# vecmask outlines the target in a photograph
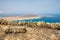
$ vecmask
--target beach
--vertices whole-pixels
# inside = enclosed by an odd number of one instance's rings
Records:
[[[32,17],[22,17],[18,16],[15,16],[11,17],[1,17],[1,19],[10,20],[24,20],[29,19],[33,19],[42,18],[40,16]]]

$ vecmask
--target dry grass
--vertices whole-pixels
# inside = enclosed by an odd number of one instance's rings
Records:
[[[11,34],[6,34],[1,36],[0,34],[0,37],[4,36],[3,37],[3,39],[6,40],[60,40],[60,30],[55,30],[43,28],[38,29],[34,28],[34,29],[30,27],[27,27],[27,32],[25,33]],[[2,39],[1,37],[0,39]]]
[[[0,20],[0,40],[60,40],[60,29],[59,31],[60,27],[60,24],[55,24],[57,23],[53,24],[46,24],[45,22],[41,22],[33,23],[34,22],[27,23],[23,22],[25,23],[16,23],[10,22],[11,23],[13,24],[9,24],[9,22],[8,23],[5,19],[5,21],[1,22],[3,20]],[[12,27],[17,25],[18,26],[28,26],[26,28],[27,32],[25,33],[19,33],[15,34],[13,33],[9,34],[5,34],[1,29],[1,28],[6,29],[3,27],[8,27],[10,25]],[[6,21],[6,24],[5,22]],[[57,30],[56,31],[56,29],[57,29]]]

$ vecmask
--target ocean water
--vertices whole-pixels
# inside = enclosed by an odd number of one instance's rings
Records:
[[[40,22],[38,21],[42,22],[41,21],[52,23],[60,22],[60,17],[58,16],[54,17],[43,17],[34,19],[22,20],[15,20],[12,22],[17,22],[15,21],[22,22],[31,22],[29,21],[36,22]]]

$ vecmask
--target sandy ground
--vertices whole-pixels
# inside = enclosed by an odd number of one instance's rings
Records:
[[[13,34],[8,34],[2,35],[0,31],[0,40],[60,40],[60,30],[56,30],[43,28],[37,29],[35,28],[27,27],[27,32],[25,33]]]
[[[22,20],[31,19],[42,18],[40,16],[34,17],[20,17],[16,16],[18,17],[1,17],[0,19],[10,20],[8,21],[13,20]]]

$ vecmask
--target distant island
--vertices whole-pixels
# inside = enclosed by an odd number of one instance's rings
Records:
[[[11,20],[21,20],[32,19],[41,18],[42,16],[35,15],[31,14],[33,15],[30,14],[30,15],[18,16],[14,16],[4,17],[0,17],[0,19]]]

